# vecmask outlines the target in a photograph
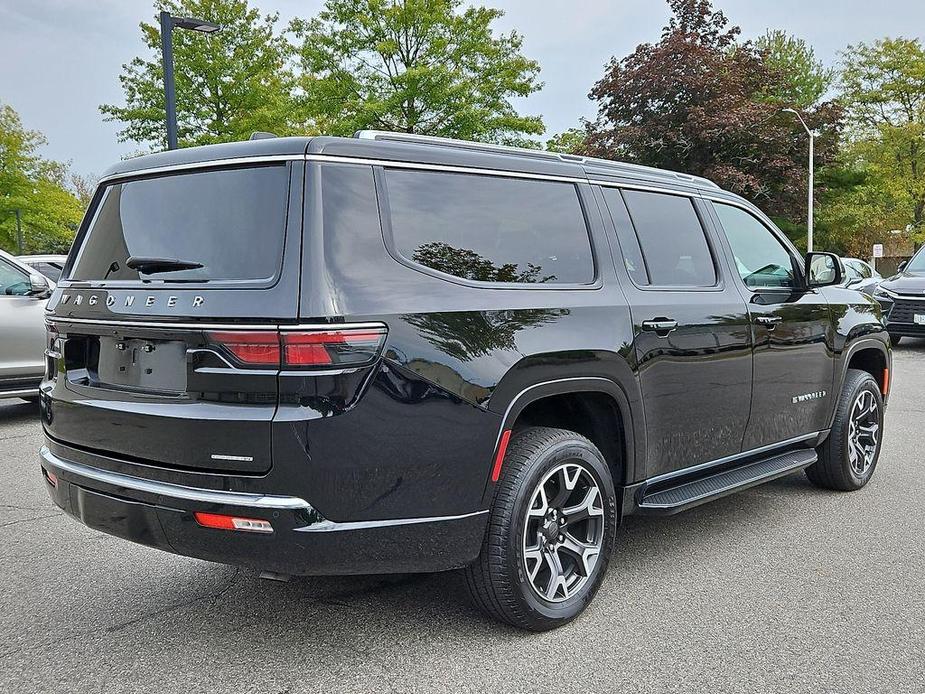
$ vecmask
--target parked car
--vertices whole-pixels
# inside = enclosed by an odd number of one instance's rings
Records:
[[[0,398],[22,398],[28,400],[38,400],[39,385],[45,372],[45,359],[44,350],[46,345],[45,306],[52,289],[52,283],[7,253],[0,251]]]
[[[802,256],[755,206],[702,178],[608,161],[388,133],[362,133],[356,138],[283,138],[176,150],[122,161],[106,173],[50,305],[49,339],[54,359],[41,391],[46,440],[39,463],[54,503],[90,527],[171,552],[288,575],[439,571],[464,567],[473,600],[489,615],[526,629],[547,630],[575,618],[593,598],[612,559],[618,524],[628,514],[668,515],[799,470],[826,489],[855,490],[867,484],[877,464],[890,379],[891,348],[875,300],[842,286],[841,262],[828,252]]]
[[[845,286],[861,291],[871,295],[883,278],[870,264],[863,260],[855,258],[847,258],[842,258],[843,265],[845,270]]]
[[[17,257],[19,261],[37,271],[47,278],[54,282],[58,282],[60,278],[64,265],[67,259],[67,255],[29,255]]]
[[[910,260],[900,263],[898,274],[880,282],[873,294],[881,305],[886,321],[886,326],[893,344],[898,344],[902,337],[925,337],[925,254],[920,248]]]

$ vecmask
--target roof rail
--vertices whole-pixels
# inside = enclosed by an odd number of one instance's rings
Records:
[[[647,166],[578,155],[552,152],[545,150],[526,148],[408,133],[372,130],[358,130],[353,138],[386,141],[400,141],[421,144],[426,144],[502,154],[514,154],[538,158],[555,160],[608,170],[607,173],[622,174],[645,174],[662,178],[669,177],[705,188],[720,189],[718,185],[706,178]]]

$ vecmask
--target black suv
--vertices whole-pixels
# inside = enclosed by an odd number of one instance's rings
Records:
[[[817,486],[850,491],[865,486],[877,463],[892,353],[877,302],[843,286],[840,260],[826,253],[802,257],[759,209],[702,178],[607,161],[367,131],[352,138],[280,138],[166,152],[119,163],[101,181],[48,310],[47,374],[41,389],[46,444],[41,451],[41,469],[54,502],[88,526],[167,551],[284,574],[425,572],[464,568],[474,601],[489,614],[529,630],[551,629],[575,617],[592,600],[613,555],[615,530],[627,513],[670,514],[802,469]]]
[[[900,264],[897,274],[879,283],[872,295],[881,303],[886,322],[886,326],[893,345],[897,344],[903,337],[925,337],[925,247],[916,252],[911,259]]]

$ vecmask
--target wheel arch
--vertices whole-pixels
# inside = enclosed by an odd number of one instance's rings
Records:
[[[608,378],[592,376],[578,376],[551,380],[533,384],[523,389],[508,403],[503,415],[495,446],[495,455],[498,455],[504,433],[513,430],[524,422],[523,416],[541,412],[544,404],[582,403],[591,408],[594,402],[611,407],[611,417],[599,410],[593,411],[591,416],[584,419],[584,424],[575,425],[575,410],[571,409],[562,412],[558,418],[545,418],[527,423],[575,430],[590,439],[602,451],[614,476],[615,485],[622,486],[635,480],[639,472],[636,468],[637,462],[645,459],[639,455],[638,446],[642,444],[635,429],[639,423],[635,420],[628,395],[619,384]],[[616,444],[606,434],[608,424],[617,427],[619,432]],[[486,489],[486,502],[491,500],[492,484],[487,484]]]
[[[869,372],[880,386],[881,393],[886,401],[889,394],[891,375],[891,349],[884,341],[874,338],[857,339],[849,344],[842,356],[840,369],[836,373],[836,386],[835,393],[841,393],[849,369],[853,368]],[[834,406],[830,422],[834,421],[835,413]]]

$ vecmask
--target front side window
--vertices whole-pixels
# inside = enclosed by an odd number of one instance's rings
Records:
[[[385,174],[393,244],[399,255],[417,264],[461,279],[495,283],[560,284],[587,284],[594,280],[594,265],[588,229],[575,184],[480,175],[390,169]]]
[[[771,230],[750,213],[736,206],[713,202],[714,206],[732,250],[737,269],[745,285],[751,288],[793,288],[797,285],[793,257]]]
[[[920,249],[909,261],[904,269],[906,271],[920,273],[925,273],[925,252]]]
[[[683,196],[632,190],[623,190],[623,196],[639,241],[650,284],[660,286],[703,287],[715,286],[717,278],[713,259],[702,225],[690,198]]]
[[[288,199],[288,169],[284,164],[233,169],[210,170],[145,178],[107,185],[98,205],[70,276],[71,280],[140,280],[198,282],[216,280],[266,280],[275,276],[281,264]]]
[[[849,261],[843,263],[847,280],[859,280],[864,279],[864,275],[859,264]]]
[[[31,290],[31,284],[29,276],[18,268],[0,259],[0,296],[21,296],[28,295]]]

